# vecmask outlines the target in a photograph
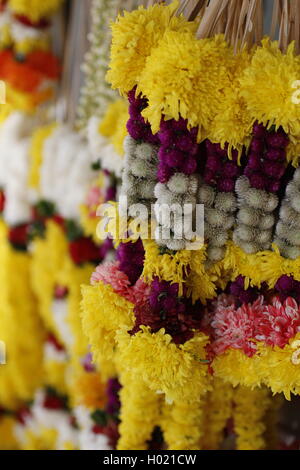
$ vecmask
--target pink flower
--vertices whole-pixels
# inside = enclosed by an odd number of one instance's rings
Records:
[[[222,308],[217,311],[212,322],[212,326],[214,329],[214,336],[215,340],[213,343],[213,349],[215,353],[220,354],[230,347],[236,349],[243,349],[246,354],[250,356],[255,352],[255,345],[249,341],[254,336],[253,323],[249,317],[244,305],[237,310],[235,310],[234,306]]]
[[[213,305],[214,309],[213,313],[209,313],[207,317],[211,328],[210,332],[213,338],[212,347],[213,351],[217,354],[221,354],[228,348],[242,349],[249,356],[254,355],[256,348],[255,341],[261,341],[271,346],[277,345],[282,348],[300,331],[300,309],[297,303],[293,298],[289,297],[282,303],[278,297],[274,297],[270,304],[266,304],[262,295],[252,304],[244,304],[236,310],[233,303],[228,305],[230,299],[221,295]]]
[[[149,299],[150,291],[150,285],[144,284],[146,283],[142,280],[144,279],[139,279],[136,283],[131,289],[132,293],[132,298],[131,302],[135,304],[136,305],[141,305],[145,303]]]
[[[115,292],[122,296],[126,298],[128,297],[128,291],[130,284],[129,280],[126,274],[122,272],[119,268],[119,261],[105,263],[99,265],[94,272],[91,277],[91,284],[95,285],[98,282],[102,282],[111,286]]]
[[[135,285],[131,286],[128,277],[124,272],[120,270],[119,265],[119,260],[114,262],[105,263],[99,265],[94,272],[91,277],[91,284],[94,285],[98,282],[103,282],[103,283],[111,286],[115,292],[129,301],[136,305],[144,304],[148,300],[150,293],[150,286],[146,284],[142,279],[138,279]]]
[[[278,297],[275,297],[270,305],[265,305],[260,315],[256,320],[256,339],[263,341],[270,345],[276,345],[280,347],[284,347],[288,343],[289,339],[295,336],[298,331],[300,331],[300,310],[298,304],[292,297],[288,297],[284,302],[281,302]]]

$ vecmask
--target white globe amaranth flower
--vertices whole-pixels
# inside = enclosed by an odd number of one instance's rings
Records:
[[[198,192],[198,202],[204,204],[206,208],[207,207],[211,207],[213,206],[216,195],[214,188],[208,185],[204,184],[205,185],[200,186]]]
[[[231,193],[220,192],[216,194],[216,196],[214,204],[216,208],[222,211],[227,212],[235,212],[237,207],[235,195]]]
[[[175,173],[170,179],[167,184],[169,190],[173,193],[184,194],[188,192],[189,188],[189,177],[186,175],[182,173]]]

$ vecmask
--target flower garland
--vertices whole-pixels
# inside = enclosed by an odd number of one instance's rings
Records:
[[[264,389],[253,390],[243,387],[239,387],[234,394],[234,401],[235,405],[233,413],[234,425],[235,431],[237,435],[237,450],[259,450],[265,448],[265,442],[263,436],[265,429],[265,425],[261,422],[265,414],[270,401],[268,395],[268,390]]]

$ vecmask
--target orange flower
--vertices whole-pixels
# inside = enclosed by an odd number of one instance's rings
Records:
[[[91,409],[101,409],[105,407],[106,401],[106,391],[105,386],[102,382],[99,373],[95,372],[89,373],[84,372],[78,376],[75,382],[75,387],[78,403],[79,405],[83,405]]]

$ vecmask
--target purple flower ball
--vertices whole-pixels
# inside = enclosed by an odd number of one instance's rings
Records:
[[[280,179],[283,175],[285,171],[285,166],[280,163],[279,163],[267,161],[263,163],[263,170],[266,175],[277,179]]]
[[[215,154],[213,154],[209,156],[207,160],[206,167],[213,172],[217,172],[221,169],[221,165],[220,158]]]
[[[253,126],[253,133],[256,138],[264,138],[266,134],[266,130],[263,124],[259,124],[257,121]]]
[[[160,163],[157,174],[157,177],[160,183],[164,183],[168,182],[172,175],[173,175],[174,171],[173,169],[164,164]]]
[[[257,189],[265,189],[266,182],[266,178],[262,175],[259,173],[253,173],[253,174],[249,176],[250,185],[254,188]]]
[[[280,181],[273,180],[269,180],[266,186],[266,190],[269,192],[273,193],[277,193],[279,191],[280,187]]]
[[[266,139],[269,147],[280,148],[284,148],[288,145],[289,141],[288,137],[286,135],[283,131],[280,131],[276,132],[272,132],[268,134]]]
[[[190,175],[195,173],[197,169],[197,163],[196,159],[192,157],[189,157],[182,163],[181,168],[184,174]]]
[[[175,139],[175,134],[172,129],[163,129],[165,130],[160,130],[158,134],[161,144],[167,147],[171,146]]]
[[[233,162],[229,162],[225,164],[223,168],[223,174],[225,177],[232,178],[237,177],[239,173],[239,169],[235,163]]]
[[[294,287],[294,281],[293,277],[285,275],[282,275],[277,281],[275,285],[275,289],[279,291],[292,291]]]
[[[165,156],[165,160],[168,166],[172,168],[175,168],[180,166],[185,161],[186,157],[186,155],[182,152],[178,150],[174,149],[172,149],[170,150],[164,154]],[[159,156],[160,157],[161,153]]]
[[[193,140],[189,134],[182,134],[184,135],[177,136],[175,146],[180,150],[187,153],[193,153],[193,154],[197,153],[197,144],[196,146]]]
[[[219,180],[217,186],[219,191],[224,192],[233,192],[235,187],[235,182],[233,179],[225,178],[224,178]]]
[[[254,152],[258,153],[262,153],[264,149],[264,143],[262,139],[254,138],[251,143],[251,150]]]
[[[253,170],[260,170],[261,166],[261,161],[260,157],[256,154],[255,153],[251,153],[249,156],[249,158],[247,164],[247,168]]]
[[[277,148],[272,148],[266,152],[265,157],[266,159],[274,161],[284,161],[285,159],[285,153],[283,149]]]

